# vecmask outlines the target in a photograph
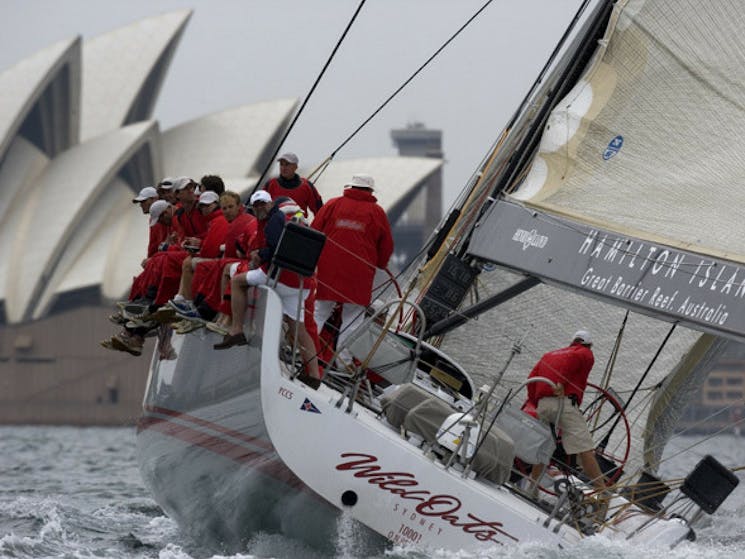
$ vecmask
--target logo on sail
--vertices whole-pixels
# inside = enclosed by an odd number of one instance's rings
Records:
[[[521,229],[516,229],[516,230],[512,237],[512,240],[522,244],[524,250],[531,246],[539,248],[544,248],[548,242],[548,237],[544,235],[540,235],[535,229],[529,231]]]
[[[619,152],[623,145],[624,141],[623,136],[618,135],[611,140],[606,148],[603,153],[603,159],[607,161],[613,157]]]

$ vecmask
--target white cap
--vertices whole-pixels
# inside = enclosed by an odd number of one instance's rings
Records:
[[[218,194],[213,191],[208,190],[200,194],[198,204],[202,205],[207,205],[218,202],[219,198]]]
[[[138,203],[146,200],[150,198],[158,198],[158,194],[156,189],[151,186],[146,186],[140,190],[139,194],[131,201],[134,203]]]
[[[350,182],[345,185],[350,187],[365,188],[372,190],[374,190],[374,178],[367,174],[355,174]]]
[[[289,163],[297,165],[299,162],[298,156],[295,154],[291,152],[287,152],[283,154],[277,159],[277,161],[281,161],[283,160],[288,162]]]
[[[164,200],[156,200],[151,206],[149,210],[150,217],[149,219],[150,223],[150,227],[155,226],[158,222],[159,218],[171,205]]]
[[[171,190],[173,187],[175,180],[174,178],[170,177],[166,177],[161,180],[158,184],[158,188],[166,190]]]
[[[258,190],[252,194],[250,198],[250,205],[253,205],[258,202],[270,203],[272,200],[271,195],[265,190]]]
[[[173,183],[173,190],[177,191],[181,190],[187,187],[192,183],[197,184],[191,178],[187,177],[180,177],[175,179]]]
[[[573,337],[573,341],[578,341],[584,345],[592,345],[592,339],[591,335],[588,331],[584,330],[578,330]]]

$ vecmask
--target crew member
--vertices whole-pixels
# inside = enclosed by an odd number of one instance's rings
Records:
[[[307,179],[298,175],[297,171],[299,160],[296,154],[288,152],[280,156],[278,160],[280,173],[278,177],[270,179],[263,187],[270,194],[273,200],[283,197],[288,197],[296,202],[307,217],[309,209],[315,216],[323,205],[322,198],[313,184]]]
[[[336,306],[341,305],[341,329],[339,336],[339,344],[364,320],[366,309],[370,303],[376,268],[385,269],[393,251],[393,241],[389,222],[384,211],[373,194],[374,188],[374,178],[365,174],[356,174],[346,186],[341,197],[331,199],[320,209],[311,226],[326,235],[327,239],[318,263],[315,321],[320,329],[333,314]]]
[[[547,378],[555,383],[555,387],[543,382],[536,382],[528,385],[528,403],[534,405],[540,419],[547,422],[556,422],[562,433],[562,444],[567,454],[577,456],[582,469],[598,490],[605,489],[605,480],[595,456],[595,445],[584,418],[579,410],[587,384],[588,377],[594,363],[594,356],[591,349],[592,341],[590,333],[585,330],[580,330],[575,333],[569,346],[544,354],[530,373],[528,378],[539,377]],[[538,479],[543,469],[543,465],[535,465],[531,473],[533,480]],[[563,404],[561,414],[557,421],[560,404]]]

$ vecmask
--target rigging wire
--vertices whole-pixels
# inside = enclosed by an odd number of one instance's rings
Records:
[[[333,49],[331,53],[304,100],[301,106],[280,140],[277,144],[271,156],[268,160],[267,164],[261,175],[251,191],[251,194],[257,190],[271,167],[274,163],[274,159],[302,113],[304,109],[341,45],[365,3],[367,0],[361,0],[353,15]]]
[[[642,375],[624,405],[621,413],[625,413],[634,397],[637,393],[655,363],[675,330],[677,326],[677,323],[673,323],[649,364],[647,368]],[[621,418],[620,414],[616,418],[615,422],[599,445],[600,447],[605,448],[609,441],[612,433],[618,424]]]
[[[627,309],[625,313],[620,327],[618,332],[612,349],[605,368],[603,377],[600,384],[603,388],[608,388],[612,374],[619,352],[621,343],[626,326],[630,311]]]
[[[462,25],[423,63],[376,109],[344,140],[332,151],[330,155],[311,172],[310,176],[318,180],[339,151],[344,147],[373,119],[406,87],[459,35],[494,1],[488,0]],[[337,51],[366,0],[362,0],[348,24],[297,113],[277,145],[260,177],[250,193],[252,193],[259,187],[272,165],[279,150],[291,131]]]
[[[428,65],[467,27],[494,1],[488,0],[453,34],[407,79],[367,118],[334,150],[329,157],[333,159],[339,150],[340,150],[350,141],[379,113],[385,108],[390,101],[394,98]]]

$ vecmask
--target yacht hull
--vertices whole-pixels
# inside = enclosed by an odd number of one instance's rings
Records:
[[[156,501],[171,518],[196,541],[217,549],[240,550],[257,533],[280,533],[320,549],[333,547],[338,512],[301,482],[280,460],[268,437],[261,410],[259,388],[259,367],[264,327],[280,329],[282,319],[264,321],[263,307],[259,305],[255,314],[256,324],[247,323],[246,332],[252,333],[250,345],[215,352],[212,347],[221,337],[203,329],[183,336],[175,335],[160,340],[153,359],[137,435],[137,456],[142,478]],[[177,359],[160,359],[161,354],[167,355],[172,347]]]

